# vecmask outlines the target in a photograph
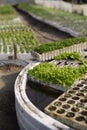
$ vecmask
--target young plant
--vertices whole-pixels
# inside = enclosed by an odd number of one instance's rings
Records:
[[[53,58],[56,60],[62,60],[60,59],[67,60],[68,59],[73,60],[77,60],[82,61],[82,56],[80,52],[73,52],[69,53],[65,52],[66,53],[62,53],[62,54]]]
[[[56,66],[50,63],[43,63],[35,67],[31,70],[28,71],[28,75],[31,76],[33,76],[36,80],[38,79],[42,81],[47,82],[54,84],[60,84],[64,87],[69,88],[73,85],[75,81],[83,77],[83,75],[87,73],[87,64],[84,64],[84,63],[78,67],[67,66],[65,67],[59,68],[61,67],[56,67]]]
[[[75,44],[79,44],[79,43],[87,41],[87,38],[79,37],[75,37],[77,38],[72,38],[66,39],[62,41],[57,41],[45,44],[42,44],[38,46],[33,49],[34,51],[40,54],[45,53],[51,51],[57,50],[58,49],[62,49],[62,48],[71,46]]]

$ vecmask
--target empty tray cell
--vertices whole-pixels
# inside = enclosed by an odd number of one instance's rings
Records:
[[[62,108],[67,109],[71,108],[70,107],[70,105],[66,104],[62,105]]]
[[[69,65],[69,62],[65,61],[64,64],[65,65]]]
[[[77,107],[72,107],[71,110],[73,112],[79,112],[81,110]]]
[[[75,96],[71,98],[74,100],[79,100],[79,97]]]
[[[65,112],[65,110],[63,109],[58,109],[57,112],[59,114],[64,114]]]
[[[78,87],[74,87],[73,90],[79,90],[81,88]]]
[[[68,112],[66,115],[66,117],[71,118],[75,116],[76,115],[72,112]]]
[[[85,120],[84,116],[78,116],[74,119],[77,119],[75,120],[80,122],[81,121],[85,121]]]
[[[81,83],[77,84],[77,87],[81,87],[85,86]]]
[[[56,109],[56,107],[54,106],[50,106],[48,109],[51,111],[55,111]]]
[[[69,91],[68,92],[68,93],[72,94],[76,94],[74,93],[77,91],[71,90]]]
[[[80,99],[80,102],[85,103],[87,103],[87,98],[82,98],[84,99]]]
[[[82,115],[87,116],[87,110],[84,110],[82,111],[81,112]]]
[[[83,65],[83,63],[81,62],[79,62],[78,65]]]
[[[66,98],[59,98],[60,101],[66,101]]]
[[[68,100],[67,103],[70,104],[75,104],[75,101],[73,100]]]
[[[75,95],[83,97],[84,95],[84,93],[80,92]]]

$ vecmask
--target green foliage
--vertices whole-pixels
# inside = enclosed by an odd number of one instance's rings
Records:
[[[4,24],[5,22],[5,27],[9,22],[10,24],[14,21],[13,18],[14,20],[17,16],[17,13],[16,12],[12,7],[11,5],[1,5],[0,8],[0,26]],[[12,22],[12,20],[13,20],[13,21]]]
[[[4,6],[0,6],[0,15],[5,15],[16,14],[15,10],[9,5],[2,5]]]
[[[17,52],[26,53],[24,52],[29,53],[30,51],[30,50],[37,46],[39,43],[36,38],[34,33],[32,29],[26,26],[21,23],[16,12],[12,7],[13,6],[7,5],[4,5],[0,6],[0,52],[3,51],[5,53],[9,52],[8,51],[12,53],[13,52],[13,48],[14,44],[15,44],[17,48]]]
[[[45,44],[42,44],[35,48],[34,47],[34,51],[40,53],[41,54],[46,52],[53,51],[58,49],[62,49],[62,48],[70,46],[75,44],[79,44],[79,43],[87,41],[87,38],[77,37],[75,38],[71,38],[60,41],[57,41]]]
[[[48,82],[55,84],[60,84],[64,87],[68,87],[68,88],[72,86],[76,80],[80,78],[86,73],[87,73],[87,64],[85,63],[78,67],[74,67],[70,66],[64,67],[63,68],[57,67],[54,65],[50,63],[43,63],[35,67],[31,70],[28,71],[28,75],[33,76],[34,76],[35,79],[38,79],[43,81]]]
[[[11,46],[9,47],[9,51],[12,52],[13,50],[13,45],[15,42],[16,46],[19,46],[20,50],[21,53],[25,53],[23,52],[29,53],[31,49],[32,49],[38,45],[39,43],[36,38],[34,32],[32,31],[33,30],[27,27],[22,25],[18,25],[14,26],[9,25],[9,26],[1,28],[0,33],[0,38],[2,41],[4,50],[2,51],[6,53],[7,53],[7,47],[8,47],[7,45]]]
[[[69,53],[65,52],[66,53],[62,53],[62,54],[53,58],[56,60],[62,60],[60,59],[67,60],[65,59],[77,60],[81,61],[82,60],[82,56],[80,52],[73,52]]]

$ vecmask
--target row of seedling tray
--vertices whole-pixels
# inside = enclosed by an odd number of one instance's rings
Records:
[[[14,44],[15,44],[17,48],[17,52],[20,53],[29,53],[32,48],[39,44],[39,43],[36,39],[33,31],[25,26],[21,28],[20,24],[19,26],[13,27],[10,28],[10,25],[9,28],[3,28],[0,30],[0,47],[1,45],[0,50],[0,52],[5,53],[10,53],[8,52],[12,53],[13,52],[13,48]]]
[[[56,56],[61,54],[65,52],[69,52],[67,53],[76,51],[79,52],[80,52],[85,49],[87,49],[87,40],[86,38],[78,37],[76,38],[71,38],[60,41],[56,41],[51,43],[44,44],[34,48],[31,52],[32,56],[37,60],[40,61],[44,61],[51,60]]]
[[[19,17],[14,9],[9,5],[4,5],[0,7],[0,19],[1,17],[0,22],[0,53],[4,54],[5,52],[6,54],[9,53],[7,54],[11,53],[11,55],[14,51],[14,44],[16,47],[16,52],[19,53],[29,53],[31,49],[32,49],[40,43],[36,40],[36,39],[35,35],[31,28],[23,24],[22,23]]]

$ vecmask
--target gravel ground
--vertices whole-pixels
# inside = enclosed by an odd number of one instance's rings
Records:
[[[20,67],[16,66],[6,66],[8,65],[0,67],[0,130],[19,130],[19,127],[17,121],[15,109],[15,105],[14,90],[14,86],[15,80],[18,74],[21,70],[24,67],[18,66]]]

